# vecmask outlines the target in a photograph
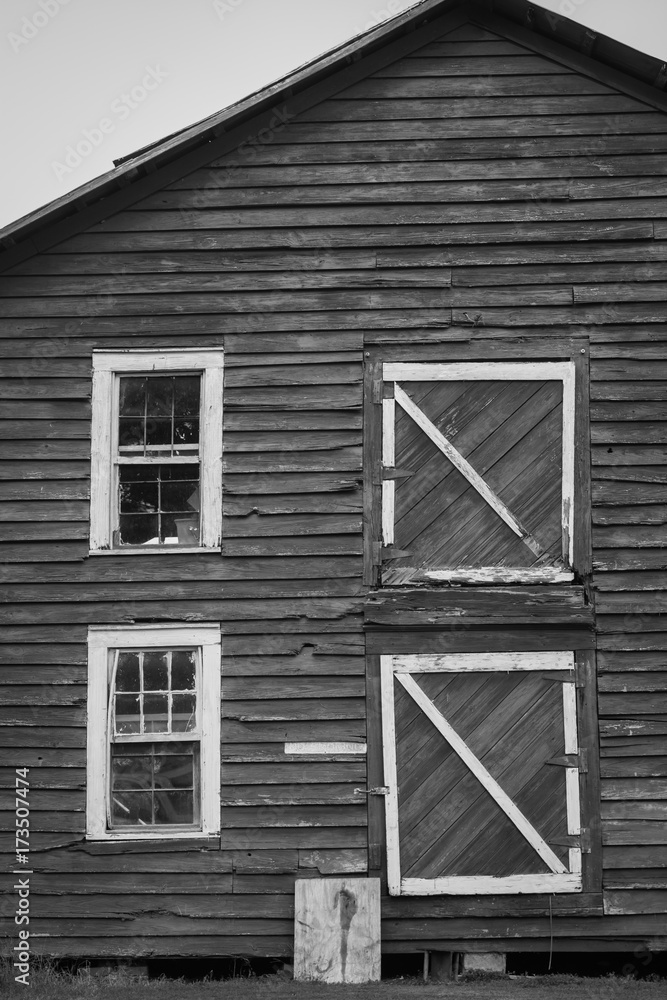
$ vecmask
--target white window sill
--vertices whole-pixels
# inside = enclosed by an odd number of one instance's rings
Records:
[[[219,833],[205,832],[198,830],[176,831],[168,833],[164,831],[140,833],[134,830],[129,832],[112,832],[104,834],[88,834],[85,839],[90,842],[104,843],[124,841],[143,842],[147,841],[156,842],[170,842],[176,840],[187,840],[205,842],[219,837]]]
[[[154,547],[142,547],[134,548],[126,547],[110,549],[103,549],[89,550],[88,556],[119,556],[162,555],[205,553],[221,554],[222,550],[221,547],[187,547],[183,546],[161,547],[156,546]]]

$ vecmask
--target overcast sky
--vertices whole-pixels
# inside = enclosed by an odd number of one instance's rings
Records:
[[[111,169],[113,160],[214,113],[350,37],[413,5],[413,0],[0,0],[0,132],[4,137],[0,174],[0,227]],[[538,5],[569,17],[667,61],[667,0],[537,0]],[[67,152],[80,144],[86,155]]]

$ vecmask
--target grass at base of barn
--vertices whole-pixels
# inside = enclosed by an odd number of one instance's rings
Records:
[[[37,961],[31,970],[29,987],[14,982],[12,969],[5,962],[0,969],[0,994],[7,1000],[28,996],[33,1000],[126,1000],[131,996],[132,1000],[266,1000],[431,1000],[448,996],[455,1000],[665,1000],[665,980],[635,980],[620,977],[586,978],[564,975],[537,977],[483,976],[478,974],[448,983],[425,983],[418,979],[401,979],[385,980],[378,984],[337,986],[294,982],[282,974],[268,976],[188,983],[181,980],[162,979],[148,980],[139,978],[126,969],[102,975],[59,973],[51,965]]]

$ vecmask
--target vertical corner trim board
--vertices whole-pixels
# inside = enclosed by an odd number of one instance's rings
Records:
[[[380,880],[375,878],[297,879],[295,886],[295,919],[294,980],[330,983],[362,983],[380,980]]]

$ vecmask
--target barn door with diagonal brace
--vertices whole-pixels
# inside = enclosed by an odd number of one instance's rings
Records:
[[[579,775],[586,762],[579,746],[573,652],[520,652],[381,656],[384,771],[386,789],[387,874],[390,894],[492,894],[581,892],[582,888],[582,838]]]
[[[382,431],[382,583],[483,582],[559,583],[573,580],[575,365],[573,361],[547,362],[384,363],[383,368]]]

